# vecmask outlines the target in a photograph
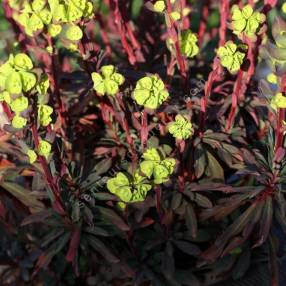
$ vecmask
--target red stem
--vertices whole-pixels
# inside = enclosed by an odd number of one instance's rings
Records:
[[[170,27],[168,27],[168,31],[169,37],[173,40],[175,44],[176,58],[178,63],[179,69],[180,72],[183,78],[186,79],[186,70],[185,59],[183,58],[180,50],[179,39],[178,35],[175,28],[175,23],[172,19],[171,16],[172,8],[170,0],[168,0],[167,3],[167,13],[168,19],[170,23]]]
[[[205,0],[207,1],[204,1],[202,9],[202,17],[200,21],[200,23],[198,35],[198,41],[200,47],[202,45],[203,37],[206,31],[206,29],[209,13],[210,0]]]
[[[52,175],[45,157],[41,156],[39,156],[39,161],[43,169],[45,176],[46,181],[47,183],[50,187],[55,197],[55,202],[54,207],[56,211],[63,215],[65,214],[65,213],[62,202],[61,201],[60,195],[60,191],[57,184],[55,183]],[[32,133],[36,149],[38,149],[39,143],[39,137],[36,125],[34,124],[32,127]]]
[[[229,12],[229,1],[227,0],[221,0],[220,3],[220,9],[221,15],[220,20],[219,37],[219,46],[223,46],[225,44],[226,40],[227,23]]]
[[[233,124],[237,107],[238,103],[238,98],[241,91],[242,86],[242,82],[244,73],[242,70],[240,70],[237,77],[232,95],[232,100],[231,111],[230,111],[228,119],[227,118],[226,131],[227,131],[230,129]]]
[[[141,147],[143,152],[147,144],[148,136],[148,120],[147,113],[144,109],[141,116]]]

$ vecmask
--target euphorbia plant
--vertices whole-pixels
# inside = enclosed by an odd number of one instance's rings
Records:
[[[208,286],[222,282],[227,285],[251,272],[255,261],[265,256],[272,273],[272,286],[278,286],[276,224],[286,229],[285,202],[285,110],[286,106],[285,47],[286,25],[282,18],[272,19],[274,13],[283,15],[284,5],[275,1],[193,1],[179,0],[149,1],[129,1],[107,0],[102,1],[48,0],[20,1],[5,0],[2,8],[10,24],[9,37],[0,69],[0,97],[3,120],[0,141],[0,223],[1,229],[0,254],[11,273],[16,273],[15,284],[23,285],[23,276],[29,285],[170,285],[189,285]],[[249,274],[246,278],[248,284],[258,280]],[[10,43],[13,29],[16,43]]]

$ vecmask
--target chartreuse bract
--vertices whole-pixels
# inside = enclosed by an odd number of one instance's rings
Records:
[[[10,55],[8,60],[4,64],[0,66],[0,101],[5,102],[9,107],[12,114],[11,123],[15,129],[21,129],[25,127],[29,121],[29,116],[33,109],[34,102],[37,104],[38,108],[35,114],[37,114],[39,126],[48,126],[52,120],[51,116],[53,112],[53,108],[47,104],[48,100],[48,96],[47,92],[50,84],[47,74],[42,74],[39,78],[33,71],[34,66],[30,57],[24,53],[20,53],[15,55]],[[36,150],[28,149],[26,152],[30,163],[34,163],[37,159],[37,154],[48,158],[51,151],[51,145],[48,141],[40,140]]]
[[[112,193],[116,195],[122,202],[127,203],[139,202],[144,201],[147,195],[148,191],[150,191],[154,185],[163,183],[168,181],[170,177],[174,170],[175,163],[175,159],[171,158],[166,158],[164,154],[160,151],[154,148],[148,148],[141,158],[143,159],[140,164],[138,169],[131,175],[127,173],[119,172],[115,177],[108,180],[107,183],[107,189]]]
[[[121,199],[124,203],[128,203],[144,201],[148,192],[152,187],[146,178],[142,176],[137,172],[132,176],[119,172],[115,177],[108,180],[107,185],[108,190],[115,195]]]
[[[252,7],[249,5],[244,6],[241,10],[238,5],[233,5],[231,11],[232,14],[231,19],[232,19],[231,26],[233,33],[241,37],[245,36],[251,38],[255,38],[255,36],[259,31],[259,26],[263,23],[265,22],[266,18],[264,14],[257,11],[254,11]]]
[[[277,93],[271,98],[271,102],[270,104],[272,108],[276,111],[279,108],[286,108],[286,96],[285,96],[281,93]]]
[[[53,112],[53,108],[44,103],[48,102],[47,92],[49,85],[48,75],[42,74],[38,81],[37,75],[33,72],[33,63],[30,57],[24,53],[20,53],[15,55],[10,55],[8,60],[4,64],[0,66],[0,100],[6,102],[9,106],[14,115],[12,119],[12,126],[17,129],[20,129],[26,126],[28,120],[27,116],[29,112],[28,111],[31,105],[27,96],[34,88],[37,92],[38,114],[39,123],[43,126],[47,126],[52,122],[51,116]]]
[[[93,72],[91,75],[93,82],[93,87],[97,94],[101,96],[105,95],[115,96],[119,91],[120,86],[124,83],[125,80],[123,75],[117,72],[115,67],[112,65],[106,65],[101,67],[101,73]]]
[[[45,157],[47,159],[49,156],[51,152],[52,147],[50,143],[49,142],[44,140],[40,140],[39,142],[38,149],[38,151],[37,149],[39,155]]]
[[[225,45],[221,47],[217,50],[217,54],[220,60],[221,65],[226,68],[227,68],[229,72],[233,73],[237,72],[240,68],[242,64],[245,57],[245,53],[244,51],[246,47],[243,45],[237,46],[234,42],[230,41],[228,41]]]
[[[8,60],[4,64],[0,66],[0,89],[1,95],[0,100],[6,102],[9,106],[11,110],[14,114],[12,121],[12,126],[17,129],[20,129],[26,126],[27,122],[27,118],[23,115],[29,106],[29,101],[27,97],[22,94],[26,93],[34,88],[37,82],[37,78],[36,74],[32,72],[33,66],[32,60],[26,54],[20,53],[16,55],[10,55]]]
[[[82,18],[91,18],[93,15],[93,5],[92,1],[82,0],[38,0],[17,2],[9,0],[9,4],[14,10],[13,19],[23,26],[27,35],[32,36],[36,33],[45,29],[49,33],[51,37],[55,37],[59,35],[63,29],[65,31],[64,35],[66,39],[73,41],[77,41],[81,39],[82,35],[82,30],[77,24]]]
[[[182,54],[187,57],[189,57],[191,58],[197,55],[199,51],[199,46],[198,48],[197,42],[198,40],[196,35],[190,30],[186,30],[182,32],[179,38],[180,49]]]
[[[193,133],[193,128],[192,124],[188,119],[181,115],[177,115],[175,118],[175,121],[169,123],[168,126],[168,130],[176,139],[183,140],[188,139]]]
[[[166,89],[163,81],[156,75],[151,75],[141,78],[136,84],[136,86],[133,93],[133,96],[137,104],[144,106],[145,108],[154,109],[158,108],[169,96],[169,92]]]
[[[161,184],[168,181],[171,174],[173,173],[175,164],[176,163],[175,159],[171,158],[165,158],[165,155],[161,152],[156,149],[157,148],[149,148],[144,152],[143,156],[143,160],[140,164],[140,170],[148,179],[152,179],[154,184]]]

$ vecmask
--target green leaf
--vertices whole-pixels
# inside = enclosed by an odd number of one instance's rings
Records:
[[[86,236],[87,240],[91,247],[97,251],[99,253],[108,261],[112,263],[117,263],[120,261],[106,246],[103,242],[96,238],[90,235]]]
[[[31,212],[34,213],[39,212],[44,210],[44,206],[35,196],[31,195],[31,192],[19,185],[15,183],[9,182],[5,182],[1,181],[0,186],[10,193],[13,196],[30,209]]]
[[[109,222],[118,228],[123,231],[129,231],[129,227],[118,214],[114,211],[110,209],[102,207],[97,206],[96,210],[102,217],[102,218],[106,220],[106,222]]]
[[[173,243],[183,252],[187,254],[192,256],[197,257],[199,256],[201,252],[199,247],[191,243],[181,240],[174,240]]]

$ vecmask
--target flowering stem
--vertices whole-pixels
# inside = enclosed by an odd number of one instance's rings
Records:
[[[278,110],[277,123],[276,134],[275,151],[276,151],[280,148],[278,147],[283,147],[284,132],[283,131],[283,120],[285,120],[285,109],[283,108],[279,108]],[[286,76],[285,74],[282,78],[281,83],[281,90],[284,94],[286,91]]]
[[[202,9],[202,20],[201,18],[200,23],[198,35],[198,41],[200,47],[202,44],[204,34],[205,34],[207,22],[209,14],[209,12],[210,0],[205,0],[207,1],[204,1]]]
[[[184,178],[184,169],[185,169],[183,157],[183,153],[185,149],[185,141],[183,140],[176,140],[176,144],[178,152],[178,159],[180,163],[179,166],[179,173],[180,175],[178,177],[179,188],[180,192],[184,192],[184,185],[185,187]]]
[[[124,21],[121,14],[119,7],[118,0],[110,0],[110,7],[114,14],[114,20],[121,38],[122,45],[128,56],[128,59],[131,65],[134,65],[136,62],[136,57],[131,46],[129,44],[127,40],[126,34],[128,34],[128,31],[126,31],[126,28],[124,24]]]
[[[135,161],[137,160],[137,155],[135,150],[134,141],[131,136],[129,127],[128,122],[126,119],[124,110],[122,110],[121,105],[123,106],[123,104],[122,100],[118,94],[116,95],[116,99],[118,103],[119,115],[120,119],[119,123],[120,122],[123,129],[125,131],[127,142],[130,147],[132,156],[132,160]]]
[[[223,46],[224,45],[226,41],[226,37],[227,23],[229,12],[229,1],[227,0],[223,0],[221,1],[220,2],[220,9],[221,15],[220,20],[219,37],[219,47]]]
[[[205,85],[204,94],[204,95],[201,100],[201,104],[200,125],[200,132],[203,133],[205,128],[206,115],[206,111],[209,97],[210,97],[212,89],[212,87],[215,81],[219,75],[218,71],[219,71],[220,66],[219,65],[217,57],[214,61],[213,67],[213,71],[209,73],[208,79]]]
[[[158,215],[160,219],[160,221],[162,220],[162,216],[161,201],[162,194],[160,185],[156,185],[155,187],[156,199],[156,207]]]
[[[64,215],[65,213],[62,202],[61,201],[60,195],[60,191],[57,184],[55,183],[52,175],[45,157],[41,156],[39,156],[39,161],[43,169],[47,183],[50,187],[55,197],[55,201],[54,206],[55,210],[61,214]],[[37,130],[36,124],[33,124],[32,129],[32,133],[36,149],[38,149],[39,143],[39,136]]]
[[[57,59],[57,57],[55,51],[54,52],[55,47],[54,42],[50,35],[47,35],[47,37],[48,45],[52,47],[51,61],[50,74],[50,78],[53,85],[59,112],[58,113],[60,117],[62,125],[62,130],[63,134],[66,127],[66,122],[65,117],[64,115],[66,111],[62,101],[61,98],[59,87],[58,77],[57,73],[59,72],[59,68],[56,63]]]
[[[144,150],[147,144],[148,136],[148,118],[147,113],[144,109],[143,112],[141,114],[141,135],[140,133],[141,137],[141,145],[142,151]]]
[[[170,39],[172,39],[174,41],[175,45],[176,57],[179,68],[179,70],[183,78],[186,79],[186,69],[185,60],[182,56],[180,49],[180,47],[178,35],[175,28],[175,23],[172,19],[171,14],[171,4],[170,0],[168,0],[167,3],[167,12],[168,20],[170,24],[170,26],[168,26],[168,32]]]

